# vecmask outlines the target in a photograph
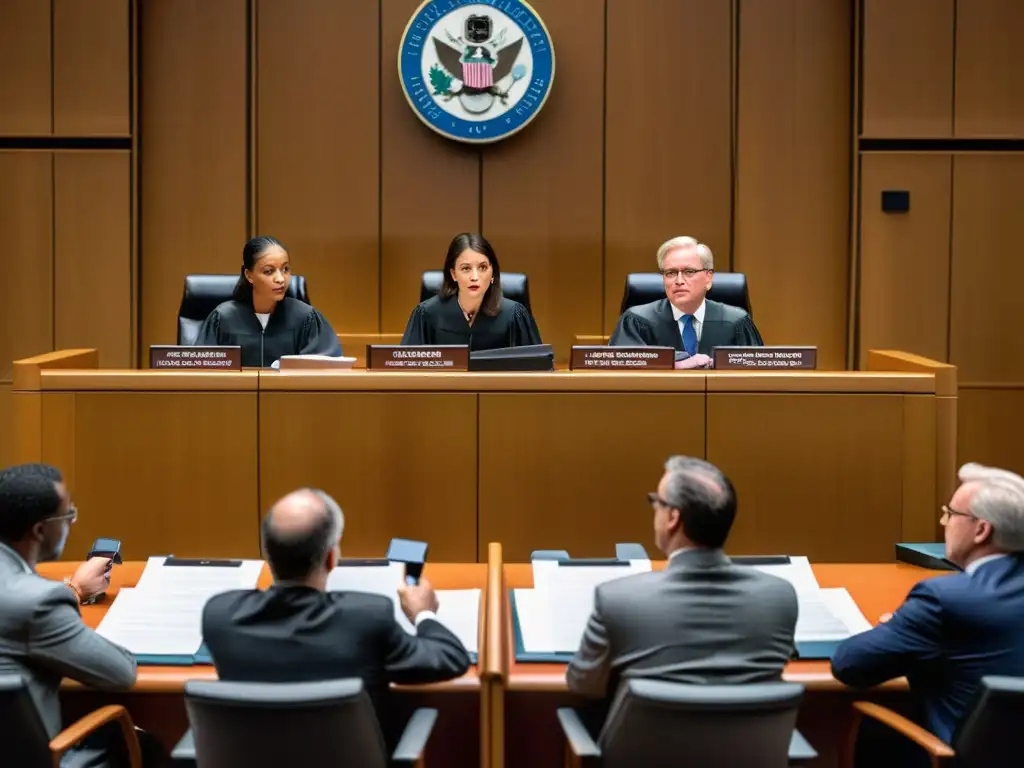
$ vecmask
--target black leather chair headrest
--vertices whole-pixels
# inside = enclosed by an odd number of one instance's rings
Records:
[[[649,303],[665,297],[664,279],[659,272],[651,273],[632,273],[627,276],[620,311],[622,314],[631,307]],[[737,273],[715,272],[711,289],[707,295],[708,299],[743,309],[752,314],[745,274]]]
[[[203,322],[218,305],[230,299],[238,279],[239,275],[219,275],[197,274],[185,276],[183,294],[179,310],[178,325],[178,345],[188,345],[194,343]],[[309,304],[305,278],[297,275],[293,275],[286,295]]]
[[[504,296],[520,303],[532,314],[529,292],[528,278],[524,273],[504,272],[501,275],[502,292]],[[439,270],[423,271],[421,287],[420,302],[425,301],[438,293],[443,283],[443,272]]]

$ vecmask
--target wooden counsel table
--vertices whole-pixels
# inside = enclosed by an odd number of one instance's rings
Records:
[[[504,603],[504,629],[502,666],[498,673],[502,702],[491,702],[496,711],[504,711],[504,733],[495,729],[494,742],[504,741],[505,764],[509,766],[528,765],[532,768],[557,767],[564,741],[555,712],[560,706],[586,706],[584,701],[568,694],[565,679],[565,665],[521,663],[515,662],[510,611],[507,598]],[[834,679],[827,661],[793,661],[786,666],[784,680],[804,684],[806,691],[797,726],[820,755],[814,766],[837,766],[852,722],[851,701],[865,699],[880,701],[898,710],[906,707],[907,680],[901,678],[869,691],[853,691]],[[867,619],[877,625],[880,616],[896,609],[917,582],[941,573],[899,563],[883,564],[816,564],[812,567],[821,588],[842,587],[847,589]],[[503,569],[506,589],[533,587],[532,568],[529,564],[506,564]],[[663,569],[665,562],[653,563],[655,569]]]
[[[532,373],[338,372],[196,372],[96,370],[95,351],[71,349],[16,362],[12,397],[18,461],[46,461],[63,469],[81,514],[67,551],[84,552],[95,536],[117,536],[132,560],[154,555],[257,557],[260,515],[276,499],[299,486],[319,486],[336,497],[346,513],[346,556],[381,556],[393,535],[430,541],[431,557],[443,562],[483,561],[489,541],[501,541],[507,558],[526,562],[532,549],[570,545],[573,556],[608,556],[609,541],[650,542],[650,514],[645,494],[656,487],[666,457],[679,453],[703,457],[721,467],[737,487],[741,508],[729,543],[734,553],[799,552],[818,562],[884,562],[892,559],[894,541],[933,540],[940,508],[954,488],[956,455],[956,368],[898,352],[871,352],[866,372],[572,372]]]
[[[122,703],[127,706],[137,725],[157,735],[168,748],[173,747],[188,728],[183,699],[184,684],[189,680],[216,680],[217,676],[213,666],[145,666],[138,667],[137,682],[130,693],[99,693],[70,680],[64,680],[62,696],[65,724],[106,703]],[[395,686],[402,694],[398,699],[399,716],[405,716],[418,706],[431,706],[441,709],[428,752],[438,765],[478,765],[481,752],[480,734],[488,731],[482,719],[486,709],[481,703],[481,675],[478,663],[465,676],[443,683],[418,686]],[[483,635],[486,612],[484,606],[487,571],[486,564],[455,564],[427,563],[423,574],[438,590],[479,588],[483,591],[480,618],[480,649],[484,646]],[[121,587],[135,587],[146,562],[131,561],[113,568],[108,596],[97,604],[81,607],[83,619],[92,628],[98,627]],[[57,581],[73,573],[79,563],[59,562],[39,565],[38,572]],[[273,581],[268,567],[264,566],[259,583],[260,588],[267,588]]]
[[[433,764],[452,766],[561,766],[563,741],[555,715],[556,707],[583,703],[566,692],[563,664],[521,664],[514,661],[507,589],[533,586],[530,564],[503,564],[501,545],[490,544],[488,564],[428,564],[424,573],[438,589],[483,588],[479,663],[464,677],[438,685],[402,688],[399,700],[409,712],[416,706],[438,706],[441,714],[427,754]],[[157,734],[171,747],[188,726],[181,693],[188,679],[216,679],[212,666],[183,667],[142,666],[134,689],[128,693],[99,693],[65,680],[62,696],[66,722],[104,703],[124,703],[140,726]],[[815,765],[834,766],[850,723],[850,703],[854,697],[877,700],[898,708],[906,701],[906,682],[900,679],[870,691],[852,692],[833,679],[826,661],[795,661],[786,666],[785,679],[802,683],[807,690],[798,726],[822,757]],[[871,623],[898,606],[914,584],[937,573],[903,564],[821,564],[812,566],[821,587],[846,587]],[[135,585],[145,564],[133,561],[114,568],[109,596],[102,603],[82,608],[83,618],[91,626],[97,627],[119,588]],[[57,580],[73,572],[76,563],[53,563],[40,566],[40,574]],[[270,573],[265,568],[260,586],[270,585]],[[664,561],[653,565],[663,569]]]

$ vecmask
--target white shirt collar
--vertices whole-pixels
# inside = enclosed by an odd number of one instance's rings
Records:
[[[705,313],[706,300],[702,300],[701,304],[693,314],[695,321],[698,326],[702,325]],[[678,324],[685,313],[678,309],[675,305],[670,303],[670,304],[675,322]]]
[[[998,553],[981,557],[973,561],[966,566],[965,570],[968,575],[973,575],[978,568],[987,563],[1007,556],[1007,553]]]
[[[676,556],[694,549],[693,547],[683,547],[678,549],[677,549],[672,552],[668,555],[668,560],[672,560]]]

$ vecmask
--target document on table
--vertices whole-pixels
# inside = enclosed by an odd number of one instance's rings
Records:
[[[817,593],[820,588],[807,557],[799,556],[790,557],[790,563],[783,565],[765,565],[751,566],[761,571],[778,577],[790,582],[798,594],[806,592]]]
[[[255,589],[264,564],[263,560],[242,560],[238,566],[202,565],[166,565],[167,557],[150,557],[135,589],[150,592],[154,590],[162,594],[203,594],[208,596],[236,589]]]
[[[524,647],[527,652],[567,652],[576,650],[593,609],[595,591],[599,584],[652,570],[650,560],[636,560],[624,565],[560,565],[555,561],[533,561],[534,590],[518,589],[514,591]]]
[[[356,591],[380,595],[392,600],[395,619],[408,634],[415,634],[416,630],[401,608],[398,592],[404,582],[404,564],[393,562],[385,565],[340,565],[333,569],[328,577],[327,587],[328,591]],[[439,606],[437,613],[438,621],[459,637],[466,649],[471,652],[478,652],[478,640],[480,589],[436,590]]]
[[[847,590],[843,588],[820,589],[816,595],[798,594],[799,615],[797,623],[795,641],[800,642],[831,641],[840,641],[870,629],[871,625],[860,610]]]
[[[130,588],[122,588],[96,630],[99,635],[137,655],[194,655],[202,643],[201,617],[206,598],[200,599],[155,597],[151,594]]]
[[[259,560],[244,560],[238,566],[166,565],[165,557],[151,557],[135,588],[122,588],[97,629],[97,633],[137,655],[191,655],[197,652],[202,644],[202,612],[206,603],[213,595],[235,589],[255,589],[264,563]]]

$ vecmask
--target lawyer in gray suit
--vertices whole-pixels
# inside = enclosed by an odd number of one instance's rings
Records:
[[[664,571],[639,574],[607,582],[596,588],[594,608],[579,649],[566,670],[569,690],[598,698],[613,695],[622,677],[655,679],[692,684],[740,684],[778,680],[793,650],[797,610],[797,596],[789,582],[749,567],[734,565],[722,550],[735,516],[737,503],[732,484],[716,467],[700,459],[676,456],[668,460],[657,491],[648,495],[654,511],[654,529],[657,546],[669,557]]]
[[[0,675],[18,675],[25,679],[50,739],[62,729],[58,689],[64,676],[93,687],[107,689],[128,689],[136,680],[136,661],[128,651],[102,638],[84,624],[79,613],[79,600],[105,590],[109,583],[108,558],[93,558],[82,564],[66,583],[49,580],[35,573],[36,563],[60,558],[70,527],[78,516],[59,472],[45,465],[23,465],[0,471]],[[62,765],[109,765],[95,739],[86,747],[68,752]]]
[[[666,346],[685,352],[691,357],[701,354],[710,356],[714,348],[720,346],[764,346],[760,334],[747,311],[705,298],[713,283],[714,259],[710,248],[690,237],[676,237],[662,244],[657,251],[657,264],[664,281],[666,298],[630,308],[622,315],[609,342],[610,346]]]

